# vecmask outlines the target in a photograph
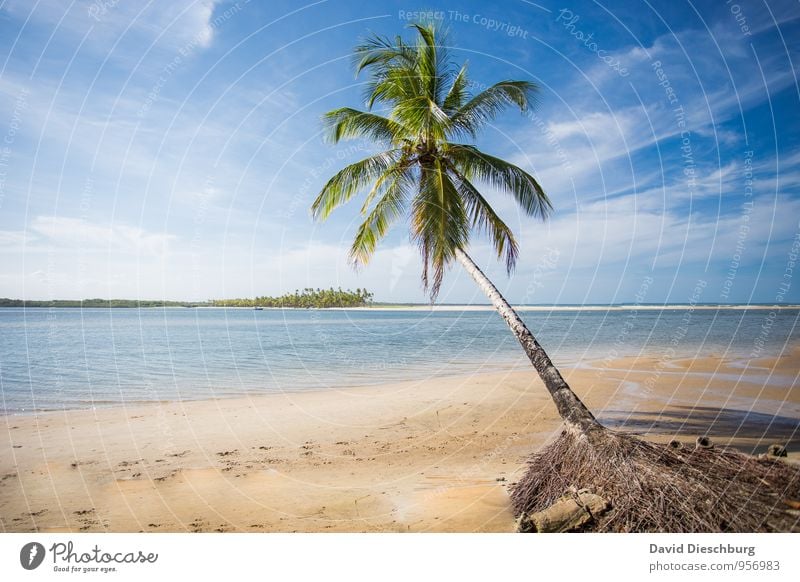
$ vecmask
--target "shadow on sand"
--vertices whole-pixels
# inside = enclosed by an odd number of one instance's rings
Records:
[[[679,440],[692,440],[699,435],[705,435],[722,440],[734,437],[738,439],[747,439],[747,443],[733,445],[744,452],[763,452],[762,448],[773,443],[784,444],[790,452],[800,451],[800,422],[798,418],[730,408],[678,406],[674,406],[661,411],[638,411],[604,410],[597,420],[607,427],[636,434],[663,435],[671,436]]]

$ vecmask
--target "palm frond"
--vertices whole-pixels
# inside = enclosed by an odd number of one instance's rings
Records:
[[[419,190],[412,203],[412,239],[417,243],[423,257],[423,284],[428,291],[432,300],[438,295],[447,265],[455,258],[456,249],[466,248],[469,239],[470,223],[460,196],[441,161],[437,160],[431,164],[422,166],[420,173]]]
[[[433,25],[412,24],[412,27],[416,29],[419,35],[416,52],[416,69],[423,84],[425,94],[429,100],[435,103],[440,102],[441,82],[440,67],[447,58],[443,47],[438,46]]]
[[[511,195],[528,215],[545,219],[552,210],[552,205],[549,199],[537,181],[529,174],[520,168],[504,160],[485,154],[473,146],[458,144],[447,144],[447,156],[458,170],[462,174],[468,179],[476,179]]]
[[[350,249],[350,257],[355,265],[366,265],[374,252],[378,243],[386,234],[393,223],[404,214],[409,194],[413,186],[413,178],[410,168],[398,166],[389,170],[380,181],[380,187],[376,183],[376,188],[382,191],[382,195],[359,228]]]
[[[363,138],[395,144],[409,133],[402,125],[395,121],[370,112],[365,112],[350,108],[338,108],[327,113],[323,116],[327,137],[334,143],[338,143],[341,139]]]
[[[437,104],[426,96],[418,96],[413,98],[405,99],[395,105],[392,111],[392,118],[405,127],[413,134],[425,136],[425,140],[441,140],[445,138],[450,123],[450,119]]]
[[[365,198],[360,211],[361,215],[366,215],[376,196],[383,193],[387,187],[394,179],[399,177],[401,174],[410,180],[409,176],[405,173],[414,170],[411,161],[412,153],[405,150],[401,154],[399,160],[388,168],[375,182],[373,186]]]
[[[414,66],[415,52],[413,48],[405,44],[402,38],[398,35],[393,43],[388,38],[377,35],[371,35],[355,48],[354,55],[354,65],[356,76],[365,69],[374,67],[381,71],[394,64],[402,64],[406,66]]]
[[[467,90],[467,78],[466,73],[468,65],[464,64],[454,79],[443,103],[442,109],[449,115],[453,114],[457,109],[461,108],[468,95]]]
[[[400,155],[400,150],[391,150],[364,159],[346,167],[329,179],[312,205],[311,209],[313,217],[318,220],[325,220],[334,209],[350,200],[354,194],[378,178],[397,162]]]
[[[455,178],[454,183],[459,193],[465,202],[471,222],[473,228],[487,232],[499,259],[504,257],[507,271],[509,275],[514,269],[518,255],[518,245],[512,231],[496,213],[474,185],[454,167],[449,167]]]
[[[452,135],[468,135],[475,138],[480,129],[488,122],[492,121],[498,114],[508,107],[516,106],[523,112],[535,104],[535,95],[539,88],[534,83],[526,81],[502,81],[482,91],[457,110],[452,116]]]
[[[404,67],[395,67],[380,74],[376,74],[371,82],[367,84],[365,91],[366,104],[370,109],[378,102],[383,102],[390,105],[402,102],[403,100],[420,96],[423,92],[423,85],[418,73],[414,68]]]

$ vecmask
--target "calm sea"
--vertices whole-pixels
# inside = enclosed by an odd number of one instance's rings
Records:
[[[0,411],[8,413],[127,404],[164,400],[191,400],[286,391],[312,390],[528,367],[518,344],[496,312],[362,311],[202,309],[172,309],[0,309]],[[757,356],[779,355],[786,345],[800,340],[800,311],[670,309],[655,311],[535,311],[521,314],[557,364],[570,365],[615,356],[646,354],[657,356],[723,355],[744,360]]]

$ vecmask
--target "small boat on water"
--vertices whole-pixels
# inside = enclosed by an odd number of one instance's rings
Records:
[[[263,307],[257,306],[256,305],[253,309],[258,311],[263,310]]]

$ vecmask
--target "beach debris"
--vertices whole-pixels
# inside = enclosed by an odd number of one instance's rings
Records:
[[[673,439],[673,440],[669,441],[668,446],[672,449],[673,449],[677,450],[682,448],[683,446],[681,442]]]
[[[610,505],[606,499],[585,489],[568,491],[547,508],[527,515],[523,514],[517,521],[518,531],[523,532],[548,533],[559,533],[577,530],[591,522],[608,510]]]
[[[591,428],[585,431],[567,429],[543,449],[530,457],[527,472],[510,491],[515,515],[529,517],[547,509],[563,496],[565,484],[589,487],[611,503],[607,511],[580,526],[580,531],[603,532],[785,532],[800,531],[800,522],[791,502],[800,499],[800,469],[775,458],[761,458],[725,448],[674,449],[667,445],[649,442],[630,435],[605,429]]]
[[[769,457],[787,457],[788,455],[787,451],[785,446],[780,444],[773,444],[768,447],[766,455]]]
[[[714,445],[711,440],[708,436],[699,436],[696,440],[696,449],[713,449]]]

